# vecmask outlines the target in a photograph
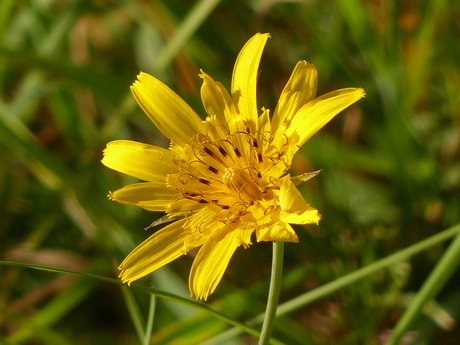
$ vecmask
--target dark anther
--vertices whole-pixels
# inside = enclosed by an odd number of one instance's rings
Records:
[[[235,146],[234,151],[238,158],[241,158],[242,154],[241,156],[241,153],[237,147],[236,148]]]
[[[214,153],[207,147],[203,147],[205,148],[203,149],[205,153],[206,153],[212,157],[214,157]]]
[[[219,170],[213,167],[214,166],[209,166],[208,168],[212,173],[217,174],[218,174]]]
[[[198,182],[205,184],[209,186],[211,183],[211,182],[205,179],[200,178],[199,177]]]
[[[199,198],[198,203],[206,203],[208,202],[204,199],[200,199]]]
[[[260,171],[257,173],[257,176],[259,179],[262,178],[262,175]]]
[[[222,209],[230,209],[230,206],[226,205],[222,205]]]
[[[225,157],[227,157],[228,154],[227,153],[220,145],[219,148],[219,152]]]
[[[261,163],[263,162],[263,158],[261,153],[258,153],[258,162]]]
[[[255,148],[258,148],[258,144],[257,139],[253,139],[252,143]]]

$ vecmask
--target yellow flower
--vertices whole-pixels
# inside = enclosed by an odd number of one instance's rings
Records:
[[[170,149],[124,140],[110,142],[104,152],[103,164],[110,168],[145,181],[127,186],[109,194],[111,199],[124,204],[136,205],[149,211],[165,211],[168,218],[175,221],[156,232],[131,252],[119,267],[122,281],[130,283],[156,270],[194,248],[200,247],[192,266],[189,281],[191,295],[204,300],[215,290],[236,248],[241,245],[249,247],[254,230],[258,241],[279,241],[298,242],[298,237],[289,224],[317,224],[321,217],[317,210],[306,203],[295,185],[315,175],[311,173],[293,179],[288,173],[293,156],[304,143],[338,113],[364,96],[364,89],[348,88],[335,91],[316,98],[317,72],[314,66],[305,61],[298,62],[284,89],[271,119],[268,109],[263,108],[259,116],[256,100],[256,83],[261,55],[269,34],[257,34],[244,45],[235,63],[230,95],[223,86],[202,71],[200,76],[203,80],[201,97],[208,116],[204,122],[174,91],[152,76],[142,72],[131,88],[136,100],[152,121],[171,141]]]

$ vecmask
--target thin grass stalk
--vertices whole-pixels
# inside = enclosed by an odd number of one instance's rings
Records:
[[[459,266],[460,264],[460,234],[457,235],[449,247],[439,261],[430,275],[426,280],[422,287],[409,307],[404,313],[398,322],[391,336],[386,345],[398,345],[400,340],[423,311],[424,307],[433,299],[444,286],[448,280]]]
[[[136,302],[131,290],[128,286],[123,286],[121,290],[131,319],[134,325],[138,338],[142,341],[144,332],[143,331],[145,327],[145,322],[140,311],[137,303]]]
[[[156,296],[151,294],[150,298],[149,311],[146,325],[143,343],[143,345],[149,345],[150,343],[151,334],[152,334],[154,320],[156,307]]]
[[[210,14],[221,0],[201,0],[195,5],[181,24],[175,34],[162,51],[155,63],[154,70],[159,71],[163,70],[168,65],[198,28]]]

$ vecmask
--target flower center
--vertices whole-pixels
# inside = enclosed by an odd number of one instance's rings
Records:
[[[263,199],[263,194],[256,178],[253,177],[247,170],[243,170],[235,168],[228,167],[226,168],[222,177],[223,184],[241,200],[242,202],[251,204],[256,201]]]
[[[257,140],[248,128],[231,134],[213,126],[212,120],[208,120],[208,131],[197,135],[194,139],[194,144],[183,147],[171,146],[176,153],[173,161],[179,166],[179,173],[168,175],[168,185],[176,189],[178,193],[168,208],[170,216],[199,212],[206,204],[220,208],[219,218],[223,223],[236,222],[247,213],[249,208],[254,206],[264,209],[275,202],[273,190],[280,188],[277,183],[278,177],[268,173],[264,176],[263,171],[267,171],[267,167],[271,167],[280,158],[264,157],[262,150]]]

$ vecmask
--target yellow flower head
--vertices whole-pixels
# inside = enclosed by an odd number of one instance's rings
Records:
[[[341,89],[316,98],[317,72],[314,66],[305,61],[298,62],[284,90],[271,119],[267,108],[259,114],[256,99],[256,84],[259,62],[269,34],[256,34],[245,45],[237,58],[232,77],[231,94],[219,83],[203,72],[199,75],[203,80],[201,97],[208,116],[204,121],[174,92],[153,76],[141,72],[131,89],[138,103],[153,122],[172,142],[169,149],[131,141],[121,140],[110,142],[104,152],[103,164],[110,168],[145,181],[127,186],[109,194],[110,198],[121,203],[135,205],[151,211],[165,211],[173,223],[156,232],[132,251],[120,265],[122,282],[130,283],[152,272],[196,247],[201,247],[192,265],[189,281],[191,295],[204,300],[215,290],[237,246],[249,246],[254,230],[258,241],[281,241],[298,242],[298,237],[290,225],[318,223],[320,216],[317,210],[305,202],[295,185],[315,174],[310,173],[294,179],[288,173],[293,155],[309,138],[341,111],[364,96],[364,90],[359,88]]]

